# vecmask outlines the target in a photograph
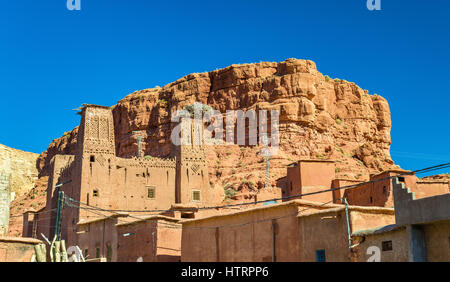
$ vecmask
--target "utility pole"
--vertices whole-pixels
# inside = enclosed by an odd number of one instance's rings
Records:
[[[57,241],[60,241],[61,229],[62,215],[62,211],[64,207],[64,200],[65,196],[63,191],[58,190],[57,208],[56,215],[55,232],[55,236]],[[57,189],[68,183],[69,183],[73,180],[69,180],[55,186],[54,188]]]
[[[134,134],[136,134],[136,137],[138,145],[138,149],[137,156],[138,158],[142,158],[142,143],[144,136],[144,131],[133,131]]]
[[[61,229],[62,215],[62,211],[64,207],[64,192],[62,191],[58,191],[57,209],[56,213],[56,217],[55,232],[56,240],[59,241],[61,236]]]
[[[349,249],[351,249],[352,245],[351,233],[350,226],[349,216],[348,203],[346,198],[342,198],[339,200],[342,200],[344,202],[345,206],[346,217],[347,225],[348,239]]]
[[[269,148],[268,144],[269,144],[268,140],[267,133],[263,133],[262,136],[262,144],[264,145],[264,149],[262,149],[263,157],[264,157],[265,169],[265,188],[269,188],[270,186],[270,155]]]

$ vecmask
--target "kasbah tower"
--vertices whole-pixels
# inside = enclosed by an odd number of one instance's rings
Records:
[[[51,162],[51,173],[47,190],[47,204],[43,212],[53,215],[42,220],[38,227],[37,234],[43,233],[48,238],[52,239],[55,232],[56,213],[51,211],[57,209],[58,192],[63,191],[65,196],[72,198],[76,202],[71,202],[72,208],[64,208],[61,223],[61,238],[65,239],[68,246],[77,245],[77,222],[98,217],[96,213],[87,206],[111,210],[168,210],[173,204],[206,203],[211,199],[213,190],[209,184],[208,169],[203,146],[187,145],[175,146],[171,157],[165,158],[140,158],[136,157],[127,159],[116,157],[113,114],[110,108],[96,105],[84,105],[79,113],[81,117],[76,151],[75,155],[55,155]],[[58,188],[54,188],[60,183],[67,183]],[[78,208],[78,205],[88,209]]]

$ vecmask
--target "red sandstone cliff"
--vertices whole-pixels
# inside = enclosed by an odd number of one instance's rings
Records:
[[[301,158],[333,159],[337,161],[336,168],[337,175],[347,178],[367,179],[369,173],[389,168],[394,165],[389,153],[391,124],[389,107],[387,101],[379,95],[371,95],[354,83],[343,80],[331,79],[318,71],[314,62],[305,60],[289,59],[283,62],[277,63],[264,62],[253,64],[233,65],[226,68],[206,73],[197,73],[191,74],[165,86],[134,92],[118,102],[113,108],[115,123],[116,145],[118,157],[135,157],[137,148],[136,140],[131,132],[144,129],[147,133],[144,145],[145,155],[165,156],[170,153],[171,114],[176,110],[195,102],[206,104],[217,110],[276,109],[280,110],[280,147],[279,154],[271,158],[271,169],[272,185],[276,185],[274,179],[286,175],[286,165]],[[220,187],[228,186],[240,190],[252,191],[263,186],[264,178],[264,163],[258,147],[215,146],[208,148],[207,154],[210,167],[211,184]],[[56,154],[73,154],[76,143],[77,127],[73,131],[52,142],[46,151],[41,154],[36,164],[41,176],[47,176],[50,160]]]

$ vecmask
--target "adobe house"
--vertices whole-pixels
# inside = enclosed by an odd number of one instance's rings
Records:
[[[111,108],[95,105],[84,105],[80,112],[81,120],[78,133],[77,150],[74,155],[56,155],[51,162],[52,173],[49,178],[45,211],[52,215],[38,224],[37,230],[38,234],[43,233],[51,239],[55,232],[56,213],[52,212],[57,208],[58,191],[63,191],[65,195],[79,202],[106,209],[131,210],[162,210],[169,209],[173,203],[186,204],[190,203],[199,204],[209,203],[214,197],[209,182],[208,169],[203,146],[189,145],[176,146],[173,151],[173,155],[168,158],[140,158],[136,157],[129,159],[116,157],[116,152],[113,117]],[[73,207],[66,206],[63,211],[61,236],[67,243],[67,247],[78,244],[77,223],[98,216],[89,210],[76,207],[81,204],[75,202]],[[67,182],[72,181],[55,190],[56,184]]]
[[[180,260],[181,252],[181,225],[177,224],[180,219],[159,215],[143,216],[138,220],[136,215],[131,216],[126,213],[117,213],[109,216],[88,220],[78,223],[79,246],[82,251],[85,258],[92,260],[92,259],[103,260],[109,262],[134,262],[138,261],[147,262],[176,262]]]
[[[332,182],[335,178],[335,165],[334,161],[328,160],[300,160],[287,166],[287,174],[283,188],[282,196],[284,197],[321,191],[330,189]],[[319,202],[326,202],[333,201],[333,192],[326,192],[299,197],[299,199],[302,199]]]
[[[370,228],[384,224],[394,224],[394,210],[389,208],[348,206],[349,220],[347,221],[345,205],[325,204],[303,200],[292,200],[292,201],[225,214],[196,219],[189,219],[179,222],[183,225],[181,261],[186,262],[198,261],[205,262],[231,262],[242,261],[247,262],[294,261],[351,261],[350,243],[348,229],[352,232],[357,230]]]
[[[138,261],[145,262],[179,262],[181,255],[181,236],[182,232],[180,223],[178,225],[179,219],[159,215],[145,216],[142,220],[136,220],[128,222],[124,222],[116,224],[118,241],[117,248],[117,261],[124,262],[134,262]]]
[[[384,262],[407,261],[413,262],[420,261],[433,261],[437,262],[450,261],[450,193],[420,198],[416,198],[415,193],[404,184],[394,177],[393,182],[395,206],[395,213],[396,223],[392,225],[381,226],[373,229],[356,231],[352,235],[355,241],[355,260],[360,261],[380,261]]]
[[[393,169],[370,175],[370,182],[366,183],[360,180],[335,178],[335,162],[328,160],[301,160],[287,166],[287,176],[277,180],[277,186],[282,188],[282,196],[286,198],[285,202],[295,198],[300,199],[304,199],[323,203],[330,202],[341,204],[343,203],[341,199],[346,198],[349,205],[364,206],[375,206],[392,208],[394,204],[392,177],[398,176],[399,181],[404,183],[416,194],[416,198],[421,198],[435,195],[439,195],[450,192],[450,182],[447,180],[420,180],[413,174],[409,171],[400,169]],[[332,191],[304,196],[294,197],[296,195],[304,194],[355,185],[362,183],[358,187],[338,189]]]
[[[411,191],[415,193],[417,199],[420,198],[449,193],[448,182],[440,180],[432,181],[420,180],[413,174],[409,171],[398,169],[394,169],[381,172],[381,173],[370,175],[370,181],[376,181],[374,182],[364,184],[356,188],[338,190],[342,196],[346,198],[349,204],[354,205],[369,206],[394,207],[394,192],[392,178],[397,175],[396,179],[408,187]],[[333,184],[338,187],[335,182]]]
[[[101,217],[85,220],[78,223],[78,246],[83,253],[84,258],[91,259],[98,259],[105,258],[107,262],[117,261],[117,234],[116,225],[121,218],[129,216],[125,213],[118,213],[105,217]]]

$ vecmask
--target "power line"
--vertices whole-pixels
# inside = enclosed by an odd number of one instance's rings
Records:
[[[450,163],[442,164],[413,171],[406,172],[395,175],[382,178],[354,184],[330,189],[306,193],[265,200],[245,203],[231,204],[225,205],[204,207],[190,208],[183,208],[184,211],[203,210],[214,209],[218,209],[251,205],[273,201],[285,200],[298,198],[300,197],[313,195],[322,193],[331,192],[344,189],[353,189],[365,185],[379,182],[406,175],[411,175],[433,171],[438,170],[445,168],[450,167]],[[104,209],[96,207],[91,206],[87,204],[73,199],[66,196],[66,199],[69,201],[76,202],[90,207],[101,211],[110,212],[123,212],[146,213],[150,214],[155,213],[167,212],[171,211],[170,209],[162,210],[131,210],[109,209]]]

